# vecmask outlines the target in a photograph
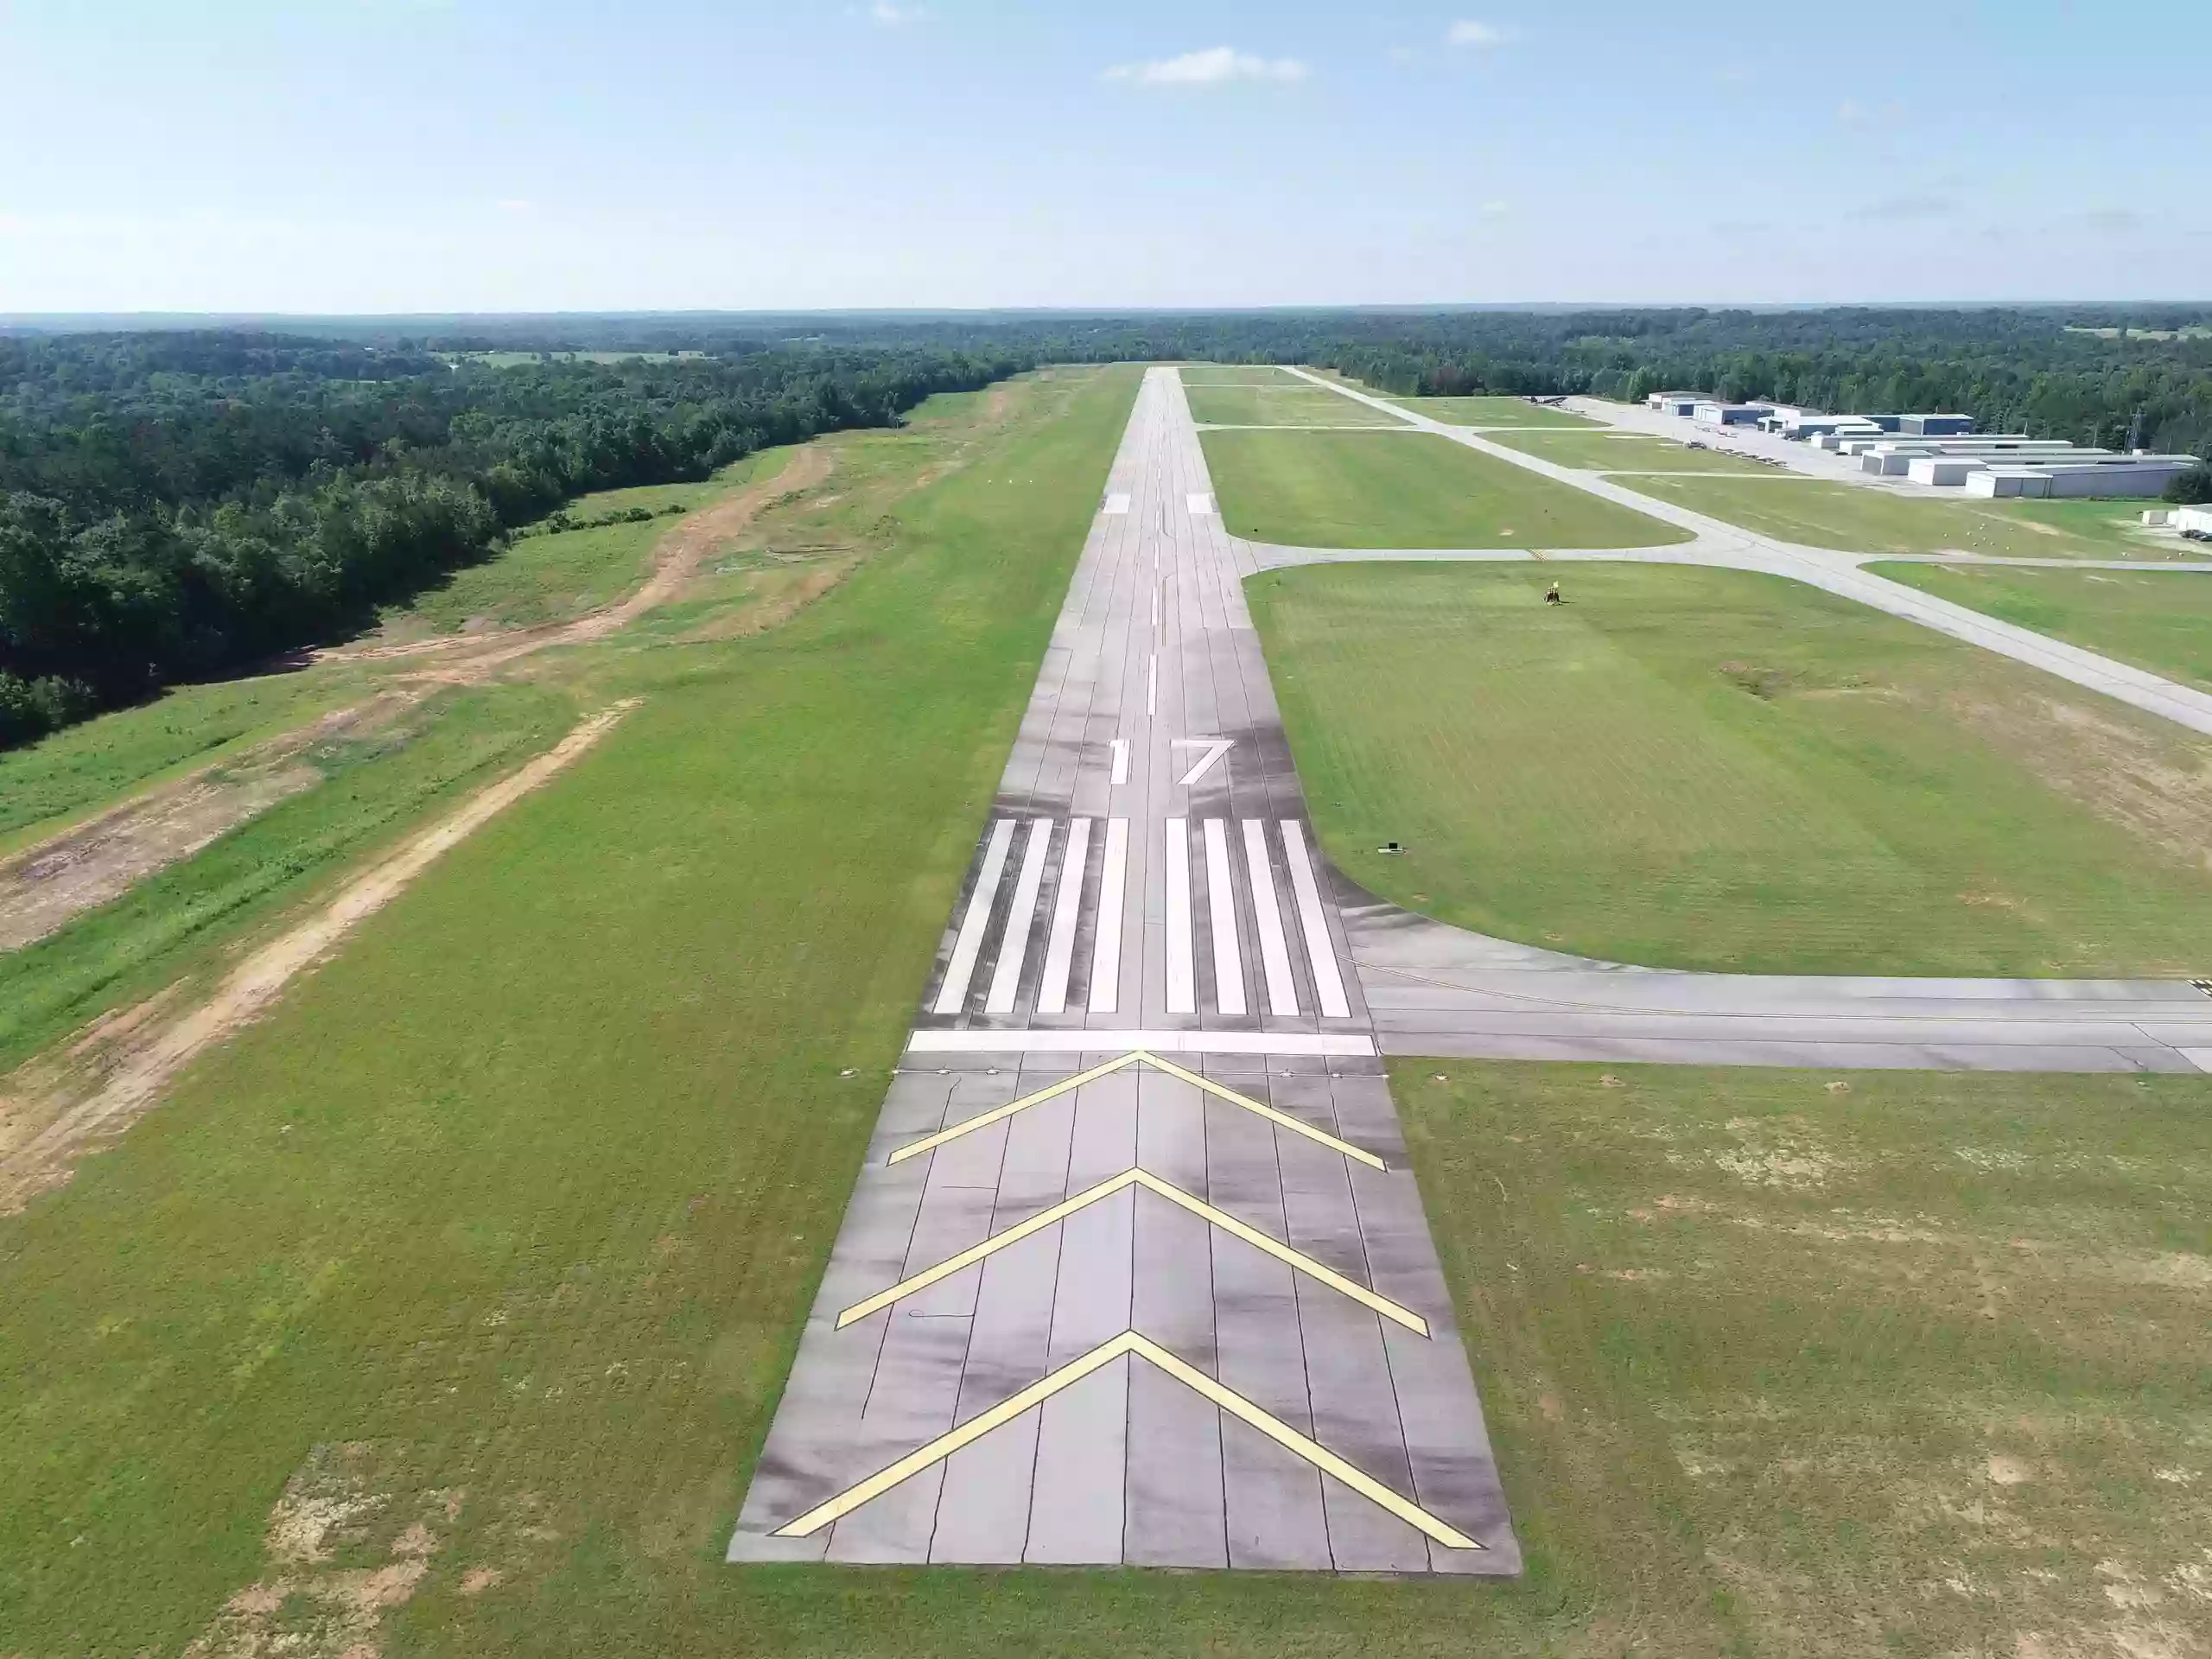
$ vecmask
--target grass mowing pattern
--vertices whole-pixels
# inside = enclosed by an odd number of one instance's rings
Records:
[[[1408,906],[1484,932],[1612,960],[1689,968],[1782,973],[2185,976],[2212,969],[2212,875],[2205,857],[2212,742],[1930,631],[1777,577],[1682,567],[1357,565],[1264,573],[1247,584],[1314,819],[1332,857],[1353,879]],[[1540,594],[1556,574],[1570,602],[1547,608]],[[1409,850],[1394,858],[1373,850],[1395,839]]]
[[[1581,1614],[1580,1632],[1495,1649],[1593,1655],[2191,1652],[2206,1627],[2205,1427],[2212,1414],[2212,1078],[1855,1073],[1843,1084],[1807,1071],[1403,1061],[1393,1064],[1393,1088],[1464,1324],[1520,1535],[1554,1606]],[[1463,1652],[1491,1653],[1471,1630]]]
[[[1215,431],[1200,434],[1225,525],[1236,535],[1280,544],[1348,548],[1607,548],[1656,545],[1689,539],[1689,533],[1432,434]]]
[[[197,855],[141,880],[130,892],[33,945],[0,955],[0,1074],[98,1016],[151,995],[239,937],[419,822],[552,745],[573,724],[577,711],[569,697],[541,688],[503,686],[440,694],[378,734],[318,743],[300,756],[326,779],[219,838]]]
[[[2212,582],[2198,572],[2144,573],[2023,568],[1950,566],[1885,563],[1868,568],[1891,580],[2162,675],[2212,690]]]
[[[1396,429],[1405,424],[1386,412],[1326,390],[1301,384],[1284,386],[1192,386],[1186,392],[1193,420],[1202,423],[1263,426],[1369,426]]]
[[[1516,397],[1478,395],[1474,396],[1389,397],[1387,401],[1427,417],[1447,424],[1478,427],[1536,427],[1592,429],[1598,424],[1583,416],[1554,406],[1529,403]]]
[[[1186,387],[1210,385],[1261,385],[1294,388],[1310,385],[1280,365],[1199,363],[1179,365],[1177,372]]]
[[[1876,487],[1814,480],[1783,491],[1729,480],[1652,479],[1626,481],[1630,487],[1778,539],[1847,551],[1903,553],[1971,552],[1990,556],[2101,559],[2177,557],[2190,543],[2151,541],[2138,534],[2139,504],[2099,501],[1942,500],[1895,493]]]
[[[1501,431],[1489,435],[1492,442],[1560,465],[1593,471],[1692,471],[1789,477],[1782,469],[1708,448],[1690,448],[1685,444],[1633,433]]]

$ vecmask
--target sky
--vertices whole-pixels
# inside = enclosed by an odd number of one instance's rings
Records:
[[[1179,308],[1491,302],[1830,302],[1926,300],[2212,299],[2211,99],[2212,3],[2143,0],[2126,9],[2056,3],[1649,3],[1648,0],[1011,3],[1007,0],[0,0],[0,314],[139,311],[324,313],[893,308]]]

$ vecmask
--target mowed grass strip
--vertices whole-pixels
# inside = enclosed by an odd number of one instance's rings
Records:
[[[1867,568],[1894,581],[2162,675],[2212,690],[2212,575],[2190,571],[2147,572],[1883,563]]]
[[[1363,565],[1264,573],[1247,583],[1309,803],[1329,853],[1352,878],[1402,905],[1486,933],[1611,960],[1688,968],[1787,973],[2196,976],[2212,963],[2212,741],[1945,636],[1776,576],[1670,567]],[[1546,607],[1541,593],[1556,575],[1569,602]]]
[[[1388,412],[1326,390],[1301,384],[1282,387],[1205,385],[1189,386],[1186,392],[1193,420],[1200,423],[1252,426],[1360,426],[1401,428],[1405,424]]]
[[[1555,1602],[1587,1622],[1545,1647],[1467,1637],[1465,1653],[1853,1655],[2193,1653],[2207,1627],[2204,1492],[2212,1456],[2212,1078],[1790,1071],[1398,1060],[1392,1087],[1462,1319],[1519,1535]]]
[[[1688,540],[1689,533],[1433,434],[1252,431],[1212,431],[1200,435],[1224,524],[1236,535],[1280,544],[1346,548],[1626,548]]]
[[[1815,480],[1784,493],[1727,479],[1660,479],[1626,480],[1630,487],[1779,539],[1847,551],[1909,554],[1963,551],[1991,556],[2149,560],[2183,556],[2191,544],[2142,535],[2137,502],[1945,499],[1902,494],[1877,486]]]
[[[1787,471],[1707,448],[1693,448],[1684,444],[1635,433],[1499,431],[1487,435],[1491,442],[1562,466],[1592,471],[1707,472],[1790,477]]]
[[[1446,424],[1484,428],[1534,427],[1595,429],[1598,423],[1567,410],[1508,396],[1475,395],[1446,397],[1391,397],[1388,402]]]

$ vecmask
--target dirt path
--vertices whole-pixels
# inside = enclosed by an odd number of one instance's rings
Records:
[[[126,1130],[186,1065],[270,1007],[291,978],[324,957],[358,924],[387,904],[442,855],[577,760],[636,705],[633,699],[584,720],[547,753],[490,786],[350,882],[321,912],[255,951],[225,979],[207,1001],[168,1023],[122,1016],[110,1031],[127,1033],[94,1060],[82,1044],[73,1052],[80,1064],[73,1076],[34,1077],[17,1073],[31,1091],[22,1099],[0,1098],[0,1215],[18,1211],[36,1193],[66,1181],[76,1159]]]
[[[775,477],[764,480],[681,520],[657,543],[654,571],[642,586],[615,605],[572,621],[495,633],[454,636],[397,645],[345,648],[319,656],[318,660],[373,661],[419,657],[433,658],[435,664],[420,671],[424,677],[447,681],[472,681],[516,660],[550,648],[587,643],[607,637],[677,595],[695,575],[707,558],[750,524],[761,510],[783,497],[822,483],[833,469],[833,451],[817,442],[798,448]]]
[[[118,897],[143,878],[190,855],[280,801],[321,781],[322,773],[302,754],[320,742],[375,729],[422,700],[422,689],[398,689],[340,709],[169,782],[0,861],[0,951],[19,949],[57,931],[78,914]]]

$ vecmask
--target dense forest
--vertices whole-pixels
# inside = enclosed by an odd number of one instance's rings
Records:
[[[844,427],[887,425],[932,391],[970,389],[1042,362],[1183,359],[1318,364],[1397,393],[1581,393],[1632,399],[1662,388],[1765,398],[1841,411],[1962,410],[1988,429],[2212,455],[2212,307],[2119,308],[1353,311],[1073,315],[1034,313],[352,319],[115,331],[0,325],[0,746],[183,680],[222,674],[359,627],[376,609],[498,550],[513,530],[585,491],[699,477],[756,448]],[[569,359],[574,352],[651,353],[613,363]]]

